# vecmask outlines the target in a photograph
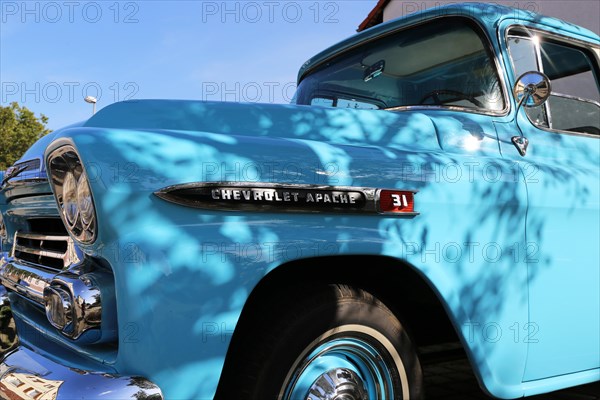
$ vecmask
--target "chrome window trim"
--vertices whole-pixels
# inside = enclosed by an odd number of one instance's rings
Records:
[[[508,88],[501,62],[502,54],[495,51],[491,37],[481,23],[476,19],[467,15],[454,14],[434,17],[423,21],[423,20],[398,28],[356,44],[345,49],[325,59],[306,70],[297,83],[297,87],[310,74],[316,69],[323,65],[356,49],[387,37],[418,26],[430,23],[433,21],[444,18],[455,18],[467,20],[475,24],[478,30],[474,31],[482,38],[482,42],[490,52],[501,87],[502,97],[505,104],[502,110],[496,111],[455,106],[440,106],[414,105],[393,107],[382,109],[388,111],[399,111],[415,109],[428,110],[447,110],[468,112],[482,115],[497,116],[505,116],[509,115],[512,109],[512,96],[508,96]]]
[[[544,73],[544,69],[542,57],[541,53],[541,49],[540,40],[536,41],[532,40],[536,54],[536,59],[538,70],[542,73]],[[551,129],[552,125],[552,114],[547,102],[545,102],[542,106],[546,115],[548,124],[548,128]]]
[[[412,111],[410,110],[419,111],[452,111],[465,112],[472,113],[480,115],[497,116],[505,116],[506,114],[501,115],[491,112],[469,108],[462,107],[458,106],[428,105],[412,105],[408,106],[402,106],[387,108],[379,110],[372,110],[375,111]]]
[[[600,107],[600,102],[593,100],[579,97],[571,95],[555,92],[553,92],[550,94],[559,97],[561,97],[571,99],[579,101],[593,104],[599,107]]]
[[[558,41],[576,45],[577,46],[584,46],[590,48],[593,52],[595,48],[600,49],[600,42],[588,41],[580,39],[575,38],[551,31],[538,28],[536,28],[521,24],[511,24],[506,28],[505,37],[511,36],[509,33],[512,30],[516,29],[520,29],[524,30],[528,32],[534,32],[538,34],[550,36],[554,38]],[[501,39],[501,32],[498,33]],[[512,36],[520,36],[512,34]]]
[[[593,42],[570,37],[557,33],[521,24],[511,24],[505,28],[504,32],[498,29],[498,38],[500,42],[500,46],[506,48],[510,59],[510,64],[505,62],[507,69],[510,67],[512,74],[515,75],[515,71],[513,62],[508,45],[508,38],[512,36],[520,36],[510,32],[520,29],[526,32],[530,32],[549,37],[559,42],[564,42],[565,44],[577,47],[584,47],[595,55],[596,68],[600,71],[600,43]],[[575,132],[549,128],[535,124],[526,113],[528,119],[533,126],[541,130],[552,133],[572,135],[600,139],[600,135],[580,132]],[[600,75],[595,79],[599,80],[598,84],[600,89]],[[538,58],[538,64],[541,62]],[[594,103],[594,100],[588,100]],[[536,53],[540,51],[538,49]]]

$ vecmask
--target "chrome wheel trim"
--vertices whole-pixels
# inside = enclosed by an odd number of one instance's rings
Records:
[[[409,399],[410,395],[408,376],[400,355],[389,339],[375,329],[363,325],[353,324],[349,324],[334,328],[326,332],[311,343],[296,360],[287,375],[278,395],[278,400],[293,400],[292,394],[297,395],[294,391],[296,385],[301,377],[312,362],[330,352],[332,347],[339,347],[339,344],[334,342],[340,340],[344,342],[343,345],[347,345],[346,341],[360,341],[357,336],[344,336],[343,333],[356,333],[365,335],[376,342],[386,350],[394,366],[398,372],[401,384],[402,398]],[[375,351],[375,357],[370,361],[376,361],[380,364],[386,365],[378,351],[371,345],[364,341],[361,342]],[[338,368],[347,368],[353,370],[352,363],[348,362],[347,364],[339,360],[340,364]],[[336,336],[335,340],[327,341],[334,336]],[[317,376],[314,382],[321,376],[323,374]],[[395,389],[390,387],[389,390]]]
[[[308,395],[306,396],[306,400],[320,400],[324,399],[339,400],[369,400],[367,390],[359,376],[352,370],[344,368],[336,368],[328,371],[319,376],[309,389]]]

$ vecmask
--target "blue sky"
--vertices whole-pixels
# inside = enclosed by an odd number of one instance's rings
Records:
[[[82,100],[87,95],[98,97],[99,109],[116,101],[132,98],[168,98],[235,101],[287,102],[293,94],[297,71],[306,60],[321,50],[355,33],[357,27],[375,5],[375,0],[318,1],[314,0],[284,1],[155,1],[151,0],[135,1],[22,1],[0,0],[0,105],[16,101],[38,114],[42,113],[49,117],[49,128],[54,129],[88,118],[92,107]]]

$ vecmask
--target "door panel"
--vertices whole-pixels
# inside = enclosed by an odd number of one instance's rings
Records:
[[[528,209],[526,225],[526,235],[529,248],[527,256],[529,284],[530,326],[533,340],[528,341],[528,358],[524,379],[528,381],[593,369],[600,367],[600,199],[600,140],[595,133],[600,126],[600,108],[597,103],[598,93],[598,67],[594,52],[576,43],[565,42],[539,32],[532,31],[509,33],[508,43],[515,78],[528,70],[536,69],[550,76],[553,89],[551,99],[542,107],[520,110],[517,119],[520,130],[529,141],[527,153],[520,162],[526,181],[528,193]],[[510,158],[519,157],[510,143],[510,135],[520,133],[507,130],[500,138],[503,155]]]
[[[526,159],[532,163],[529,167],[529,174],[534,174],[527,184],[528,191],[527,242],[532,244],[528,258],[530,313],[530,322],[533,328],[539,330],[538,340],[529,342],[529,353],[525,376],[525,380],[531,380],[600,367],[600,253],[598,245],[600,241],[600,216],[599,212],[600,184],[599,164],[600,156],[600,141],[596,138],[566,135],[542,131],[531,126],[522,128],[531,143]]]

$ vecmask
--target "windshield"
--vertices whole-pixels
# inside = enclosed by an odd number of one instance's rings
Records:
[[[482,39],[482,35],[469,20],[462,18],[441,18],[368,43],[346,53],[321,66],[303,79],[299,85],[295,98],[297,104],[321,106],[368,109],[389,108],[408,106],[453,106],[497,112],[505,108],[497,72],[490,51]]]

